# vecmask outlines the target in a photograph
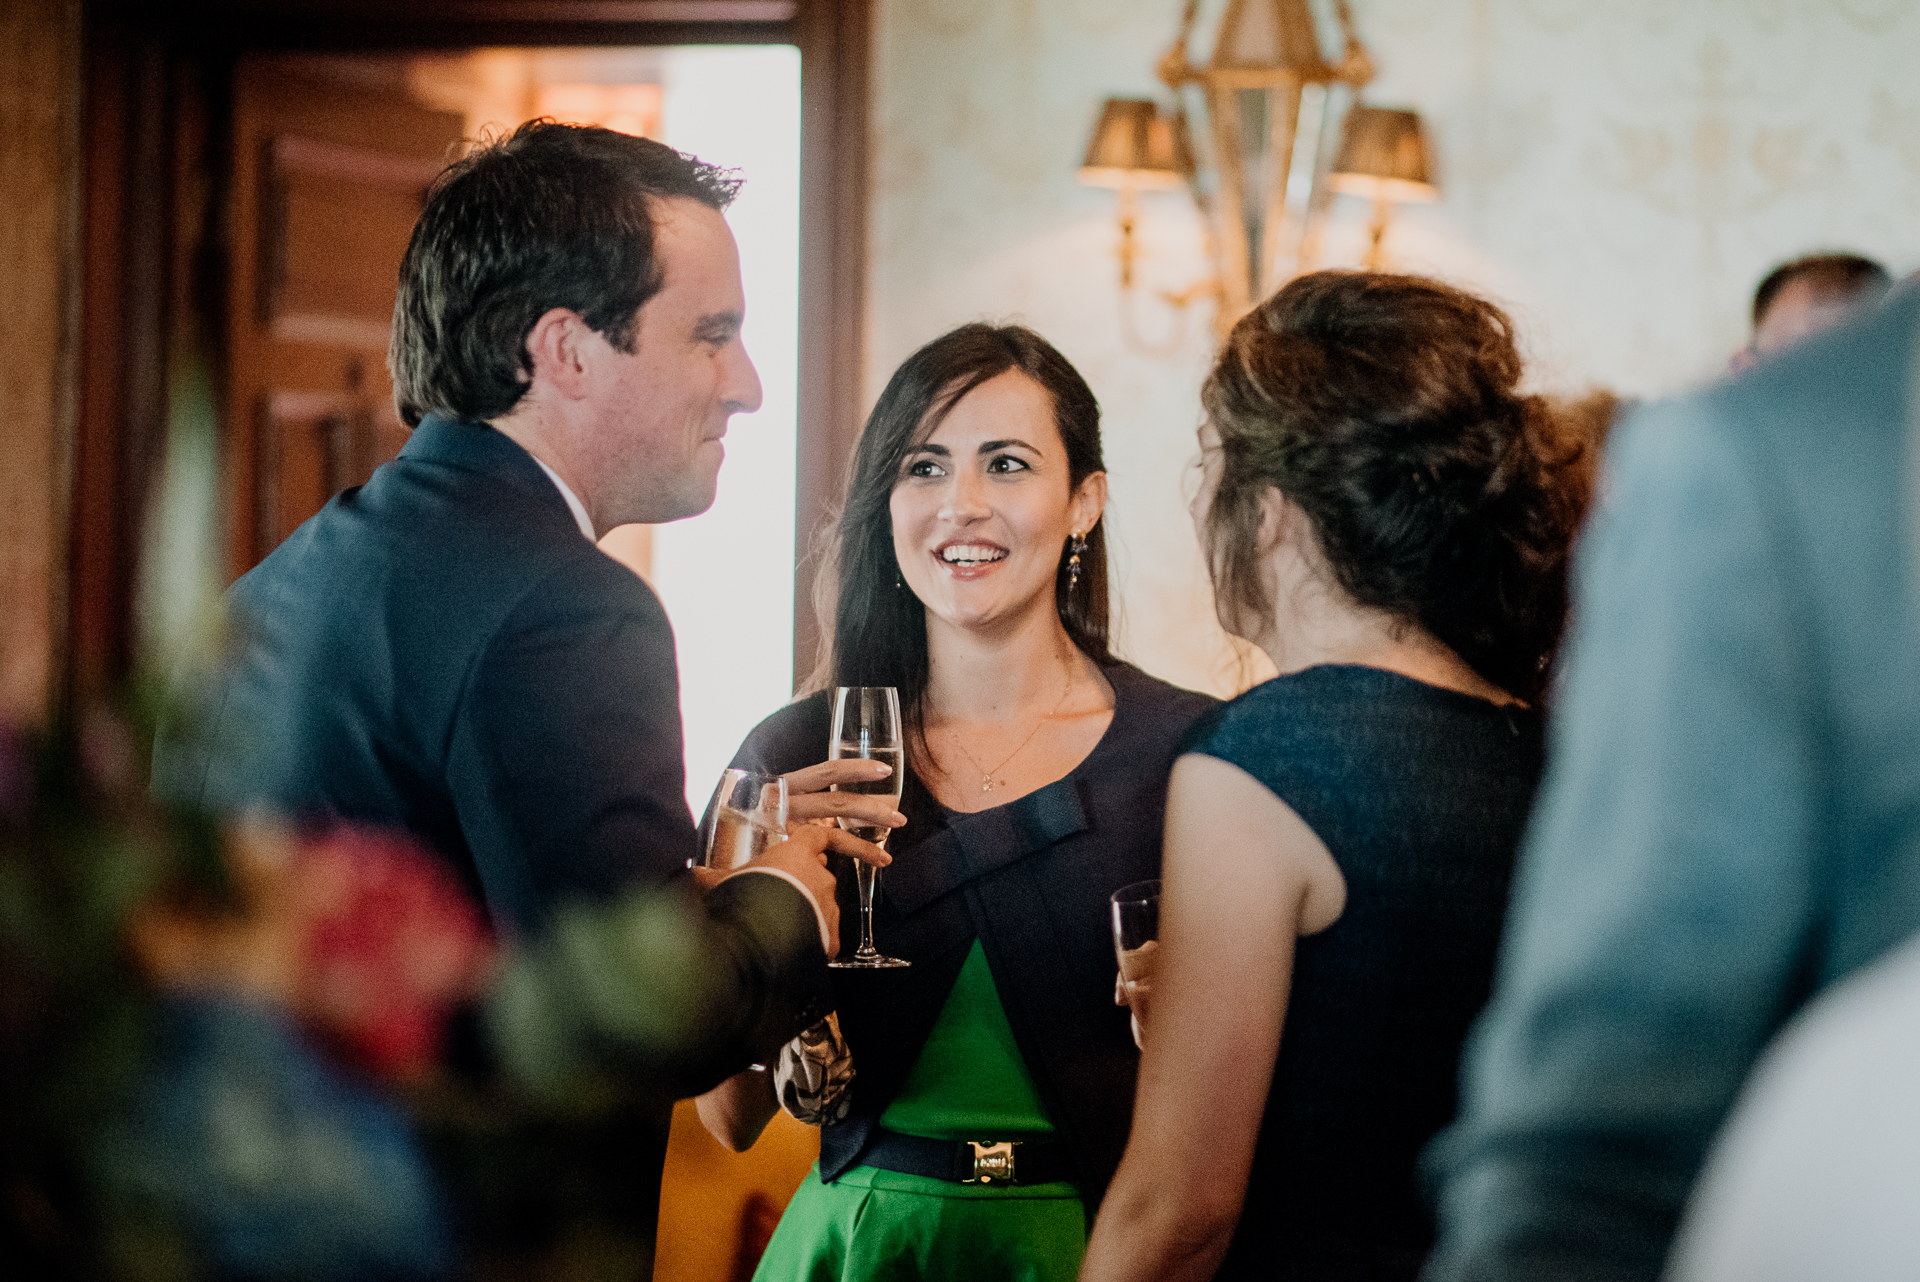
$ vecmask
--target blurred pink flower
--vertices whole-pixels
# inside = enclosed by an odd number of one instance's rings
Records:
[[[300,1014],[345,1057],[383,1076],[405,1080],[426,1073],[438,1060],[451,1009],[480,990],[495,950],[481,912],[443,861],[401,834],[343,825],[301,843],[292,872],[299,916],[306,924],[295,987]]]

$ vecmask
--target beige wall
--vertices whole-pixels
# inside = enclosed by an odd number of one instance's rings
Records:
[[[1824,246],[1865,250],[1902,272],[1920,264],[1920,0],[1351,0],[1357,23],[1381,70],[1368,101],[1419,109],[1431,125],[1444,201],[1404,212],[1387,243],[1399,266],[1445,275],[1513,306],[1544,387],[1574,389],[1597,383],[1634,395],[1658,394],[1713,374],[1744,337],[1744,312],[1753,284],[1774,261]],[[1152,289],[1181,286],[1204,273],[1197,222],[1182,195],[1143,197],[1145,260],[1130,340],[1117,290],[1111,195],[1076,185],[1073,172],[1102,98],[1160,94],[1151,68],[1176,31],[1179,0],[877,0],[872,231],[866,388],[869,403],[895,364],[921,342],[966,319],[1020,317],[1046,333],[1082,368],[1104,405],[1127,654],[1156,674],[1222,691],[1234,677],[1211,613],[1180,493],[1209,345],[1204,316],[1188,317],[1184,339]],[[1326,242],[1330,262],[1357,262],[1366,210],[1343,199]]]
[[[77,102],[76,55],[78,5],[55,0],[12,0],[0,8],[0,264],[6,264],[5,305],[0,307],[0,719],[38,719],[47,707],[64,613],[66,447],[71,419],[69,272],[77,156],[74,113]]]

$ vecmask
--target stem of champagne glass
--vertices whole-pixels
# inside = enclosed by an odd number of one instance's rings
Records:
[[[855,956],[861,958],[878,956],[873,937],[873,902],[878,869],[863,862],[857,865],[856,874],[861,919],[860,926],[860,941]]]

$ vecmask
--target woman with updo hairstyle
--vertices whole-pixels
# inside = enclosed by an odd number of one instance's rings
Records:
[[[1297,279],[1237,323],[1203,390],[1202,480],[1191,510],[1213,577],[1219,621],[1271,657],[1280,674],[1199,719],[1174,766],[1167,807],[1159,944],[1151,983],[1121,987],[1142,1028],[1143,1061],[1128,1149],[1098,1216],[1082,1279],[1415,1279],[1434,1237],[1415,1175],[1417,1153],[1455,1112],[1456,1064],[1469,1027],[1489,993],[1512,867],[1543,759],[1541,702],[1565,611],[1568,549],[1584,500],[1577,445],[1565,445],[1542,401],[1519,393],[1522,368],[1508,317],[1491,303],[1429,279],[1324,271]]]

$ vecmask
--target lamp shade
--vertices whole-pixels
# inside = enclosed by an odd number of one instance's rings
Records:
[[[1214,45],[1210,68],[1215,70],[1242,69],[1290,71],[1309,81],[1332,80],[1338,73],[1324,60],[1308,0],[1229,0]]]
[[[1175,120],[1161,112],[1152,100],[1107,99],[1078,175],[1083,184],[1120,188],[1174,188],[1182,185],[1191,169],[1191,161]]]
[[[1431,179],[1428,152],[1417,112],[1356,106],[1347,115],[1341,149],[1327,181],[1336,190],[1377,199],[1397,201],[1433,201],[1439,194]]]

